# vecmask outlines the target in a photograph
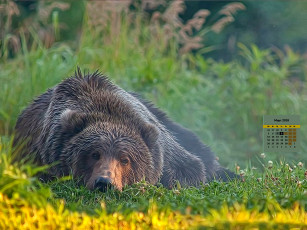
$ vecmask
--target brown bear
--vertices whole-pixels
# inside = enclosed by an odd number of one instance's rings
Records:
[[[165,186],[171,189],[177,181],[184,186],[195,186],[213,179],[227,180],[236,177],[236,175],[220,166],[211,150],[199,140],[195,134],[172,121],[161,111],[134,93],[129,93],[114,84],[98,72],[83,75],[79,69],[74,76],[63,81],[40,96],[20,114],[15,128],[16,132],[14,145],[23,143],[17,157],[18,160],[29,156],[38,165],[53,164],[47,174],[57,177],[72,174],[74,178],[79,178],[90,189],[98,189],[103,191],[112,186],[120,190],[125,186],[144,180],[154,185],[159,181]]]

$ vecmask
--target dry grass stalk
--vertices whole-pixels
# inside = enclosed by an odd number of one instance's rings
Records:
[[[235,15],[238,11],[243,10],[247,9],[246,8],[242,3],[236,2],[237,3],[232,3],[228,4],[222,8],[219,12],[219,14],[228,16]]]
[[[20,12],[16,3],[11,0],[5,0],[7,1],[2,0],[2,1],[0,4],[0,16],[1,14],[0,21],[0,33],[3,32],[9,28],[10,28],[12,21],[12,17],[16,15],[17,17],[20,13]]]
[[[176,1],[173,1],[170,5],[165,11],[162,15],[162,19],[168,24],[174,27],[174,28],[178,28],[183,26],[181,18],[179,16],[180,13],[184,12],[185,8],[184,3],[184,1],[180,0]]]
[[[119,1],[112,1],[102,0],[88,2],[87,9],[89,21],[89,25],[93,28],[95,32],[103,33],[103,40],[104,44],[108,44],[116,39],[120,36],[123,24],[124,22],[134,36],[135,43],[139,41],[139,36],[142,36],[142,29],[144,21],[149,26],[150,32],[150,40],[159,44],[158,48],[163,50],[170,46],[171,42],[175,41],[180,47],[180,54],[188,53],[203,46],[203,42],[202,37],[197,33],[202,30],[207,18],[211,14],[207,9],[202,9],[195,13],[193,17],[184,24],[179,15],[185,10],[184,0],[171,1],[170,3],[165,0],[159,0],[155,1],[149,0],[142,0],[139,3],[133,0]],[[229,3],[218,13],[223,16],[217,22],[206,29],[212,30],[218,33],[228,24],[234,21],[233,15],[240,10],[244,10],[245,6],[241,3]],[[151,18],[147,20],[146,10],[153,11]],[[160,6],[165,7],[163,12],[155,10]],[[132,5],[139,10],[132,11],[128,8]]]
[[[21,32],[25,36],[27,44],[30,46],[33,42],[31,38],[31,30],[37,32],[39,38],[43,45],[50,47],[55,41],[55,34],[53,26],[48,20],[54,9],[63,10],[61,11],[67,10],[70,6],[70,4],[56,1],[46,0],[38,2],[37,14],[31,15],[22,21],[20,26],[13,28],[12,21],[12,16],[19,16],[20,12],[18,6],[14,1],[10,0],[2,0],[0,7],[0,39],[4,41],[5,40],[1,48],[7,52],[7,48],[14,53],[17,53],[20,49],[21,46],[20,37]],[[59,23],[59,27],[63,27],[63,25]]]
[[[159,48],[164,49],[168,47],[172,41],[176,41],[180,46],[180,54],[188,53],[203,46],[203,42],[202,37],[197,34],[203,27],[210,13],[207,9],[202,9],[195,13],[192,19],[189,20],[185,23],[183,23],[179,15],[184,12],[185,9],[184,0],[178,0],[176,1],[171,1],[168,7],[162,12],[157,11],[153,12],[151,18],[148,22],[150,30],[150,37],[152,41],[156,41],[160,44]],[[123,23],[123,16],[122,12],[125,12],[125,21],[129,20],[128,25],[134,25],[130,29],[134,29],[134,39],[137,43],[139,34],[140,36],[141,25],[140,21],[138,21],[134,14],[139,13],[144,20],[146,17],[146,10],[154,11],[158,6],[167,6],[167,1],[163,0],[154,1],[148,0],[144,0],[137,6],[135,2],[131,0],[123,1],[111,1],[104,0],[89,2],[87,7],[89,19],[89,23],[96,31],[104,33],[104,42],[107,44],[117,38],[121,32],[121,23]],[[210,29],[218,33],[228,24],[234,20],[233,16],[237,11],[246,9],[242,3],[229,3],[218,14],[224,16],[216,22]],[[140,11],[132,11],[128,8],[132,3],[136,8],[139,7]]]
[[[238,11],[245,10],[246,8],[242,3],[238,3],[238,2],[236,3],[230,3],[223,7],[219,12],[219,14],[223,16],[222,18],[218,20],[214,25],[213,23],[212,29],[214,32],[219,33],[222,31],[225,26],[234,21],[234,17],[233,17]]]
[[[12,17],[20,15],[20,12],[15,2],[11,1],[12,0],[8,0],[6,1],[2,1],[0,4],[0,40],[2,41],[0,44],[1,44],[0,49],[6,49],[3,47],[8,47],[13,50],[16,54],[20,48],[20,44],[19,40],[16,35],[11,34],[11,29],[12,21]]]
[[[206,18],[210,15],[210,11],[203,9],[205,10],[200,10],[194,15],[192,19],[188,20],[186,24],[183,29],[189,33],[191,35],[193,32],[193,28],[198,31],[201,30],[201,29],[205,22]]]
[[[226,25],[234,21],[234,18],[231,16],[226,16],[228,17],[224,17],[219,20],[212,26],[212,30],[217,33],[220,33]]]
[[[101,1],[91,1],[87,3],[88,22],[91,27],[95,29],[98,33],[103,31],[107,28],[109,28],[110,37],[104,42],[110,42],[120,34],[122,17],[122,12],[128,14],[129,10],[129,6],[131,5],[132,0],[118,1],[113,1],[103,0]]]
[[[196,13],[195,14],[192,19],[188,20],[186,24],[184,24],[179,16],[179,14],[183,12],[185,8],[183,1],[173,1],[170,5],[165,11],[164,13],[156,12],[152,15],[151,22],[152,22],[151,29],[152,33],[157,36],[161,27],[163,28],[163,36],[159,35],[159,39],[166,48],[171,40],[177,41],[181,46],[179,51],[181,54],[188,53],[192,50],[202,48],[202,39],[200,36],[194,35],[194,33],[200,31],[204,24],[207,17],[211,13],[207,10],[201,10]]]
[[[70,4],[61,2],[51,2],[50,4],[46,4],[47,1],[40,1],[40,5],[38,8],[38,16],[39,20],[45,24],[49,23],[48,22],[48,19],[50,16],[52,12],[55,8],[57,8],[63,11],[67,10],[70,8]]]

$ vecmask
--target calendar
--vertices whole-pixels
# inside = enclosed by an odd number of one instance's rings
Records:
[[[300,128],[300,119],[299,115],[263,115],[263,147],[264,151],[275,151],[273,152],[279,151],[296,152],[299,150],[300,136],[299,132]]]

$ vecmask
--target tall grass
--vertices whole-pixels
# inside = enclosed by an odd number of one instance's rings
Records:
[[[0,138],[0,193],[1,199],[3,199],[3,195],[11,199],[20,199],[25,200],[32,203],[33,205],[42,206],[46,205],[47,201],[47,198],[51,198],[52,194],[50,188],[42,184],[37,177],[37,173],[44,171],[47,166],[39,167],[28,164],[30,163],[25,164],[22,162],[14,164],[12,162],[12,141],[4,140],[4,138]]]

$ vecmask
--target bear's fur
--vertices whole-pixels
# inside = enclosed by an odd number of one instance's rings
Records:
[[[80,178],[88,188],[92,189],[96,188],[98,178],[104,178],[119,190],[125,185],[129,185],[144,179],[153,185],[159,181],[165,186],[171,188],[176,181],[185,186],[196,186],[209,180],[216,179],[226,180],[237,176],[220,166],[211,150],[199,140],[195,134],[172,121],[161,111],[135,94],[127,92],[112,83],[104,76],[97,72],[83,76],[79,68],[75,76],[67,79],[40,96],[28,107],[21,113],[16,124],[16,132],[14,144],[25,143],[17,158],[21,159],[33,152],[32,158],[37,165],[54,164],[49,171],[48,175],[58,177],[71,174],[76,178]]]

